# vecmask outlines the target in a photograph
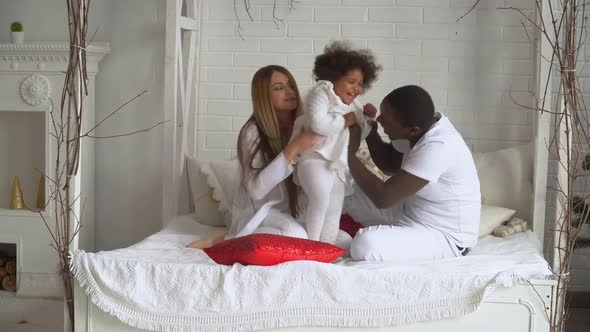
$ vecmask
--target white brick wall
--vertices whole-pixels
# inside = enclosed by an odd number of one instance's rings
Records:
[[[439,110],[448,114],[473,148],[480,151],[510,146],[530,139],[532,129],[529,115],[513,103],[509,96],[509,88],[521,103],[531,102],[528,93],[533,71],[532,54],[518,14],[496,10],[498,6],[513,5],[523,9],[527,14],[532,12],[532,1],[489,0],[481,2],[477,9],[457,24],[456,19],[465,13],[474,2],[467,0],[303,0],[295,4],[295,9],[290,14],[286,3],[279,3],[275,14],[284,21],[273,22],[273,0],[252,0],[251,12],[254,22],[249,21],[241,1],[237,1],[240,24],[236,21],[232,0],[203,0],[200,60],[200,81],[197,123],[198,134],[197,151],[200,158],[228,158],[234,155],[236,134],[251,112],[250,97],[250,82],[254,71],[267,64],[277,64],[285,66],[293,73],[302,91],[313,84],[311,73],[314,59],[331,39],[349,39],[356,47],[372,49],[383,68],[378,81],[363,97],[364,101],[379,104],[383,96],[396,87],[407,84],[417,84],[426,88],[431,94]],[[238,35],[238,25],[243,38]],[[590,92],[590,83],[585,87]]]

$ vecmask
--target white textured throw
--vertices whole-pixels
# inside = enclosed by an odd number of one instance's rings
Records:
[[[95,305],[129,325],[143,329],[163,331],[244,331],[297,326],[375,327],[454,317],[467,314],[476,310],[485,295],[497,285],[509,287],[524,279],[543,279],[551,275],[546,262],[539,253],[538,242],[530,231],[504,238],[484,237],[468,256],[437,262],[424,262],[401,266],[383,263],[352,262],[346,259],[333,264],[300,261],[286,263],[271,267],[217,265],[200,250],[184,248],[186,244],[210,233],[214,228],[196,224],[190,215],[179,218],[164,230],[129,248],[97,253],[74,252],[71,267],[77,280]]]

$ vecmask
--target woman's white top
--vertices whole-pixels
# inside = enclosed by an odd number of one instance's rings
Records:
[[[286,158],[282,152],[263,169],[258,172],[250,168],[249,159],[259,141],[259,134],[256,125],[250,122],[241,133],[242,137],[240,149],[246,164],[241,165],[242,169],[242,182],[236,189],[232,209],[232,220],[226,238],[232,238],[251,234],[262,222],[272,209],[289,216],[290,212],[287,189],[283,181],[294,171],[294,167]],[[264,165],[262,150],[258,151],[254,157],[252,163],[254,167],[258,168]]]
[[[345,121],[343,115],[353,111],[356,116],[356,122],[361,128],[361,139],[365,139],[371,130],[371,126],[368,122],[369,118],[363,112],[363,106],[358,97],[354,99],[350,105],[343,103],[340,97],[335,94],[333,83],[329,81],[319,80],[307,95],[303,114],[297,118],[294,126],[292,139],[299,135],[302,128],[310,129],[317,134],[325,137],[313,148],[303,154],[304,158],[315,152],[319,153],[322,157],[330,162],[330,168],[336,171],[339,178],[347,184],[347,192],[350,193],[352,181],[348,166],[348,153],[349,131],[345,125]]]

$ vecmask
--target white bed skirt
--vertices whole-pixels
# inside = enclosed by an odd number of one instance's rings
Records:
[[[486,297],[481,305],[474,313],[452,319],[434,320],[403,325],[377,328],[345,328],[323,327],[296,327],[265,330],[271,332],[341,332],[345,331],[406,332],[505,332],[550,332],[548,316],[550,299],[555,282],[546,280],[531,280],[512,288],[499,287]],[[75,332],[130,332],[149,331],[130,326],[125,324],[115,317],[106,313],[93,304],[78,285],[75,289],[76,313],[75,321],[76,327]]]

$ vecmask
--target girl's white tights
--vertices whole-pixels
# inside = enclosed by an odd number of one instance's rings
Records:
[[[306,226],[309,239],[319,241],[335,244],[338,236],[340,220],[345,192],[345,186],[343,181],[337,176],[336,171],[330,168],[330,162],[317,155],[302,157],[297,163],[297,180],[307,196],[308,204],[304,214],[304,219]]]

